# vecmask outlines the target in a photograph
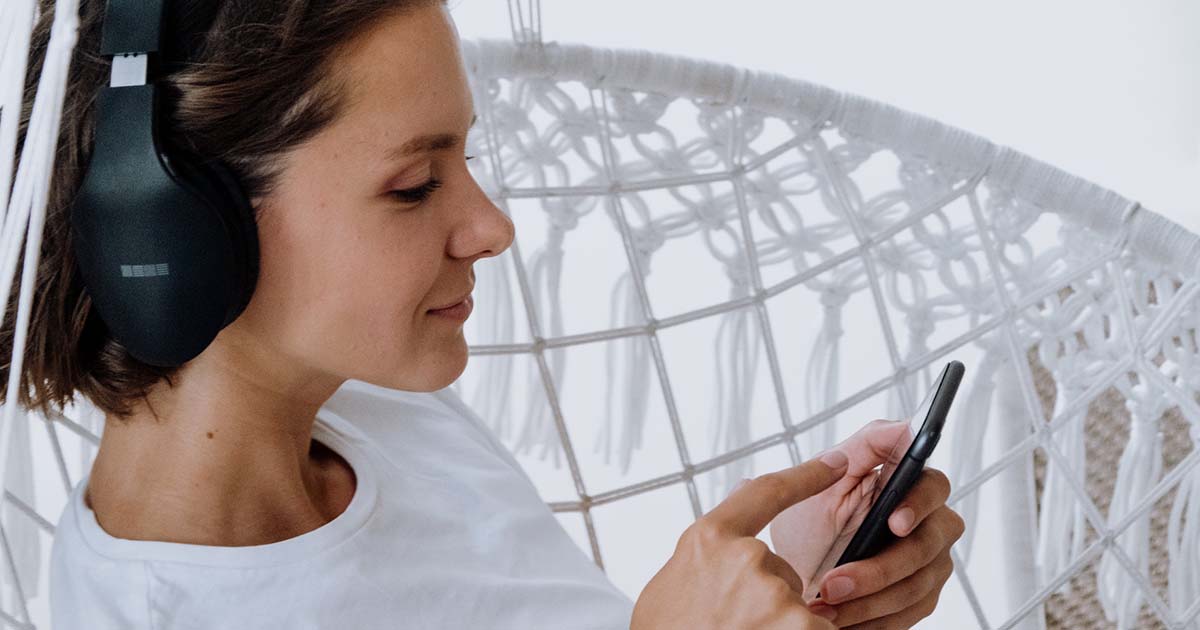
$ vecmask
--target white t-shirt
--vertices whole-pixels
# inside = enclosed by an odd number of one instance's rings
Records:
[[[344,457],[357,475],[356,492],[344,512],[322,527],[293,538],[265,545],[228,547],[114,538],[102,529],[82,498],[88,477],[77,483],[59,520],[51,552],[50,587],[51,621],[55,630],[246,630],[262,628],[359,630],[392,629],[628,630],[634,602],[610,582],[561,526],[522,468],[480,419],[450,388],[428,393],[392,390],[349,380],[318,412],[312,436]]]

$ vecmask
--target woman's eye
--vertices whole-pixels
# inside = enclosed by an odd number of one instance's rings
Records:
[[[466,160],[470,160],[475,158],[475,156],[473,156],[469,155],[465,157]]]
[[[420,186],[414,188],[390,191],[389,194],[399,200],[408,203],[417,203],[425,201],[434,191],[442,185],[441,181],[435,178],[432,178]]]

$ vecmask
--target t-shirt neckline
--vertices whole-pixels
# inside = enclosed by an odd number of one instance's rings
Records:
[[[90,473],[77,485],[71,498],[77,526],[88,546],[101,555],[112,558],[151,561],[164,561],[211,566],[234,567],[258,567],[283,564],[305,559],[329,550],[353,536],[363,525],[375,508],[378,491],[377,472],[365,449],[365,436],[342,417],[322,407],[317,413],[313,428],[313,438],[343,457],[352,468],[356,479],[355,492],[346,508],[332,520],[318,528],[285,540],[260,545],[240,546],[221,546],[161,541],[132,540],[114,537],[100,526],[94,512],[86,505],[83,499]]]

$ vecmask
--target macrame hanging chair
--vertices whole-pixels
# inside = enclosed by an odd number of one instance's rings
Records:
[[[564,527],[631,599],[667,560],[682,529],[725,497],[739,480],[798,463],[877,417],[907,418],[932,376],[950,357],[966,362],[968,372],[933,463],[952,477],[951,505],[967,520],[968,531],[954,548],[955,572],[926,628],[1200,628],[1200,345],[1200,238],[1125,198],[1006,147],[895,107],[790,78],[675,56],[543,41],[539,2],[508,0],[514,40],[463,42],[479,120],[468,140],[476,177],[517,226],[512,248],[477,265],[476,311],[466,326],[472,357],[454,388],[512,450]],[[47,418],[6,403],[1,418],[0,627],[47,628],[47,564],[55,520],[73,483],[90,467],[105,418],[86,403]],[[75,37],[77,1],[61,0],[19,170],[9,196],[21,87],[35,1],[13,0],[0,4],[0,207],[6,208],[0,242],[0,295],[9,295],[20,243],[27,237],[17,320],[13,373],[20,369],[65,76]]]

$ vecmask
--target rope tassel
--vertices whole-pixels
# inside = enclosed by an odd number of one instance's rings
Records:
[[[603,451],[605,463],[610,464],[613,439],[613,428],[617,417],[613,411],[619,401],[623,402],[621,414],[621,434],[618,455],[622,473],[627,474],[631,464],[633,450],[641,446],[648,406],[650,387],[650,360],[648,344],[640,337],[635,336],[619,340],[606,347],[605,413],[596,433],[593,452]],[[618,281],[611,294],[610,324],[615,328],[641,324],[644,320],[631,274],[627,272]]]
[[[1120,459],[1111,503],[1106,523],[1112,527],[1122,520],[1151,489],[1162,475],[1162,437],[1158,430],[1158,419],[1165,410],[1164,398],[1159,391],[1148,391],[1144,384],[1132,387],[1132,396],[1126,403],[1132,418],[1130,438]],[[1135,627],[1144,596],[1133,579],[1107,548],[1101,558],[1097,572],[1098,598],[1108,620],[1117,623],[1118,630]],[[1150,547],[1149,543],[1150,513],[1143,513],[1119,535],[1115,543],[1128,555],[1141,574],[1149,576]]]
[[[975,478],[982,470],[984,441],[987,431],[996,384],[995,377],[999,370],[1005,367],[997,351],[990,347],[978,362],[978,372],[973,381],[963,409],[955,423],[957,428],[952,437],[953,446],[949,476],[954,483],[964,483]],[[967,494],[956,507],[965,522],[965,530],[958,546],[963,564],[969,563],[979,506],[979,491]]]
[[[1076,475],[1080,484],[1084,483],[1085,450],[1084,429],[1085,410],[1074,413],[1062,428],[1051,437],[1068,461],[1072,470],[1064,471],[1052,461],[1047,463],[1039,517],[1037,549],[1036,553],[1041,583],[1050,582],[1082,553],[1086,534],[1086,519],[1065,475]],[[1069,402],[1082,393],[1081,388],[1059,385],[1055,406],[1055,418]],[[1059,593],[1066,594],[1070,589],[1070,580],[1059,588]]]
[[[717,373],[717,398],[714,415],[710,421],[711,453],[718,454],[739,448],[750,442],[749,418],[758,361],[759,333],[757,320],[749,310],[742,309],[722,314],[714,349],[715,362]],[[753,462],[751,458],[739,458],[720,468],[720,481],[710,486],[710,504],[715,504],[730,492],[738,480],[753,477]],[[745,288],[735,283],[731,300],[745,294]],[[718,489],[724,489],[723,495]]]
[[[1200,467],[1196,467],[1180,483],[1167,523],[1167,546],[1169,559],[1168,578],[1168,594],[1171,611],[1177,615],[1182,615],[1191,604],[1200,599]],[[1192,452],[1200,452],[1200,418],[1193,418],[1191,428]]]
[[[840,341],[843,333],[842,320],[842,309],[849,296],[843,292],[832,289],[826,289],[821,292],[821,302],[824,308],[824,318],[807,365],[806,392],[805,404],[809,417],[833,406],[837,401],[839,386],[840,354]],[[807,432],[810,452],[817,453],[832,446],[836,438],[836,415]]]
[[[507,440],[511,433],[513,423],[509,411],[510,393],[512,389],[512,365],[514,356],[509,353],[492,358],[485,364],[484,372],[471,399],[471,407],[479,412],[482,417],[488,419],[494,432],[502,439]],[[478,285],[476,301],[494,309],[495,316],[484,320],[481,324],[486,327],[485,338],[498,343],[512,342],[514,335],[515,319],[510,280],[504,268],[498,265],[483,265],[479,273],[481,280]]]
[[[525,415],[526,420],[513,448],[516,453],[526,452],[536,444],[540,444],[542,449],[538,459],[545,460],[547,454],[551,455],[555,467],[560,468],[560,438],[545,397],[547,388],[556,385],[561,387],[566,367],[566,358],[562,348],[553,348],[545,351],[545,358],[553,383],[545,383],[545,377],[536,364],[532,366],[526,386],[527,391],[541,393],[530,397]],[[530,268],[530,281],[536,313],[548,313],[549,336],[555,337],[563,335],[562,306],[560,287],[563,253],[563,231],[551,227],[546,245],[535,253]]]

